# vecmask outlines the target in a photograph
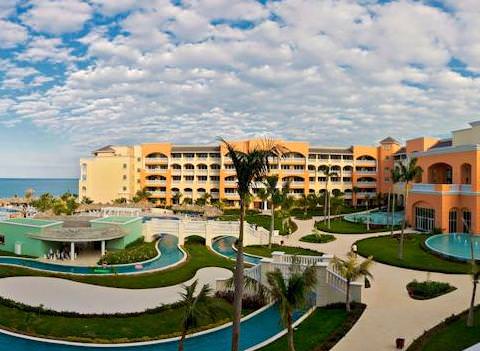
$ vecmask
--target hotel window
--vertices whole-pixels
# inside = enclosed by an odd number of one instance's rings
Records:
[[[228,194],[232,194],[236,192],[236,189],[234,188],[225,188],[225,193]]]
[[[127,187],[123,187],[123,190],[124,192],[127,191]]]
[[[415,210],[415,225],[416,229],[421,231],[430,232],[434,229],[435,219],[435,210],[430,208],[426,208],[416,207]]]
[[[351,182],[352,181],[351,177],[343,177],[343,182]]]
[[[5,236],[4,235],[0,235],[0,245],[5,245]]]
[[[182,154],[180,153],[173,153],[171,154],[172,158],[181,158],[182,156]]]
[[[181,176],[172,176],[172,179],[175,181],[181,181]]]
[[[463,232],[466,233],[470,233],[471,231],[471,212],[468,210],[463,210]]]
[[[304,189],[293,189],[293,193],[296,194],[302,194],[304,193]]]
[[[127,175],[123,175],[123,180],[127,180]]]
[[[269,167],[271,170],[276,169],[274,170],[278,169],[278,165],[274,164],[270,164],[272,165],[269,165]]]
[[[289,165],[281,165],[281,169],[287,170],[291,168],[290,167]]]
[[[219,181],[220,179],[220,177],[218,176],[210,176],[210,180],[213,181]]]
[[[349,155],[343,155],[342,158],[344,160],[353,160],[353,156]]]
[[[220,158],[220,154],[218,153],[211,153],[208,155],[212,158]]]
[[[196,154],[198,158],[206,159],[208,156],[208,154],[206,153],[199,153],[197,154]]]
[[[312,182],[316,181],[315,180],[315,177],[309,177],[309,181]]]
[[[226,170],[227,169],[235,169],[234,165],[232,164],[228,164],[224,166]]]
[[[325,182],[326,181],[326,177],[318,177],[318,181],[321,182]]]
[[[184,180],[187,181],[193,181],[194,180],[194,176],[184,176]]]
[[[137,183],[139,184],[140,183],[140,179],[137,179]]]
[[[341,155],[331,155],[331,159],[336,160],[340,160],[341,159]]]
[[[316,155],[314,154],[309,154],[308,158],[314,160],[316,159]]]
[[[329,159],[329,155],[327,154],[320,154],[319,157],[319,159]]]
[[[141,157],[137,157],[137,162],[141,162]]]
[[[141,169],[139,168],[137,168],[137,173],[141,172]]]
[[[200,181],[207,181],[208,177],[206,176],[197,176],[197,180]]]
[[[458,210],[454,209],[449,212],[449,233],[456,233],[457,231],[457,211]]]
[[[302,165],[294,165],[294,169],[297,170],[304,170],[304,166]]]

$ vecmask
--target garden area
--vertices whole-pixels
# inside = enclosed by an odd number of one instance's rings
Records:
[[[355,304],[352,305],[352,310],[350,314],[346,312],[344,304],[335,304],[329,306],[318,308],[304,321],[298,327],[295,332],[294,337],[295,347],[296,351],[326,351],[331,349],[353,326],[360,317],[365,309],[365,305]],[[287,342],[287,337],[283,336],[275,342],[260,349],[260,351],[283,351],[288,349]]]
[[[143,236],[135,241],[126,246],[126,248],[122,250],[108,252],[99,260],[98,264],[105,264],[109,265],[133,263],[146,261],[155,258],[158,254],[156,247],[157,243],[156,241],[152,242],[145,242]]]
[[[75,313],[50,311],[39,307],[32,307],[4,299],[0,299],[0,327],[7,330],[32,336],[80,342],[97,343],[120,343],[146,341],[172,337],[180,335],[185,306],[179,303],[164,306],[138,313],[103,315],[84,315]],[[208,297],[206,301],[201,303],[200,309],[205,312],[199,314],[198,328],[189,331],[190,333],[211,328],[229,322],[232,315],[233,307],[227,300],[215,297]],[[244,314],[252,311],[244,310]]]
[[[0,278],[15,276],[40,276],[57,277],[94,285],[123,288],[136,289],[154,288],[174,285],[182,283],[192,278],[199,269],[207,267],[220,267],[233,270],[234,262],[215,253],[205,246],[201,238],[189,237],[186,242],[184,248],[188,256],[186,261],[172,268],[155,272],[135,275],[112,275],[88,276],[61,274],[51,273],[20,267],[0,265]]]
[[[467,327],[466,322],[468,311],[464,311],[463,313],[449,317],[444,321],[426,332],[411,344],[407,351],[461,351],[480,342],[480,307],[475,308],[475,324],[471,327]]]
[[[255,210],[248,210],[245,219],[248,223],[257,225],[266,229],[270,231],[271,216],[262,214]],[[239,209],[226,209],[223,215],[218,218],[219,220],[226,221],[239,221]],[[275,221],[274,226],[275,230],[278,230],[281,235],[287,235],[288,233],[287,226],[283,227],[283,220],[286,218],[281,216],[280,212],[277,211],[275,214]],[[290,218],[290,233],[297,231],[297,226]]]
[[[426,300],[435,298],[456,290],[456,288],[448,283],[442,282],[432,281],[428,280],[423,282],[419,282],[415,280],[411,281],[413,282],[408,283],[406,287],[410,297],[417,300]]]
[[[301,238],[300,241],[304,242],[313,243],[319,243],[319,244],[323,243],[327,243],[336,240],[335,236],[330,234],[316,233],[312,233]]]
[[[277,251],[281,251],[286,254],[295,255],[319,256],[323,255],[323,253],[316,251],[308,249],[297,247],[286,246],[274,244],[273,243],[271,248],[268,247],[268,245],[257,245],[245,246],[244,250],[246,254],[265,257],[271,257],[272,252]]]
[[[404,255],[403,259],[398,258],[399,235],[393,237],[389,235],[367,238],[356,242],[358,254],[365,257],[373,256],[375,261],[399,267],[432,272],[465,274],[471,272],[471,265],[467,263],[446,260],[427,251],[423,248],[423,244],[430,234],[405,234]]]
[[[382,225],[373,225],[372,223],[367,231],[367,225],[363,223],[359,223],[351,222],[347,221],[342,218],[335,218],[331,220],[331,224],[329,229],[328,224],[321,221],[316,222],[315,227],[317,229],[324,232],[334,233],[341,234],[357,234],[372,233],[385,232],[390,231],[390,227]],[[399,229],[398,227],[394,229]]]

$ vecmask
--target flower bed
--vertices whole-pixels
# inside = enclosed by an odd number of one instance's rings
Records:
[[[126,248],[122,250],[109,252],[100,259],[98,263],[101,264],[115,265],[116,264],[125,264],[145,261],[153,258],[157,256],[158,254],[156,247],[156,242],[145,243],[142,238],[127,246]]]
[[[456,288],[448,283],[432,281],[428,281],[420,282],[414,280],[407,285],[407,290],[411,298],[419,300],[425,300],[434,298],[443,295],[452,291],[456,290]]]
[[[304,242],[313,243],[327,243],[336,240],[335,236],[330,234],[318,234],[312,233],[301,238],[300,241]]]

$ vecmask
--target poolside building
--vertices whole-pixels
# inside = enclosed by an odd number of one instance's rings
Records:
[[[117,250],[125,248],[128,244],[143,236],[143,228],[142,217],[117,217],[113,216],[90,220],[85,223],[78,223],[78,226],[66,225],[64,221],[23,218],[13,218],[0,221],[0,250],[14,253],[18,255],[27,255],[37,257],[43,257],[52,251],[66,250],[73,261],[75,257],[74,253],[80,250],[96,251],[99,255],[103,255],[106,250]]]

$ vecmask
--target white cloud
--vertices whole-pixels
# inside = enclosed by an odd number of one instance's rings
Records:
[[[26,49],[18,55],[18,59],[22,60],[35,62],[45,60],[49,60],[55,62],[64,62],[68,64],[71,61],[75,59],[70,55],[71,49],[65,47],[61,39],[57,38],[48,38],[37,36],[28,44]]]
[[[22,26],[12,22],[0,19],[0,48],[11,48],[17,45],[26,41],[28,36],[27,30]]]
[[[30,0],[31,8],[24,14],[21,17],[24,23],[25,23],[37,31],[55,34],[67,33],[77,31],[81,29],[86,21],[91,17],[93,10],[86,2],[79,0]]]

